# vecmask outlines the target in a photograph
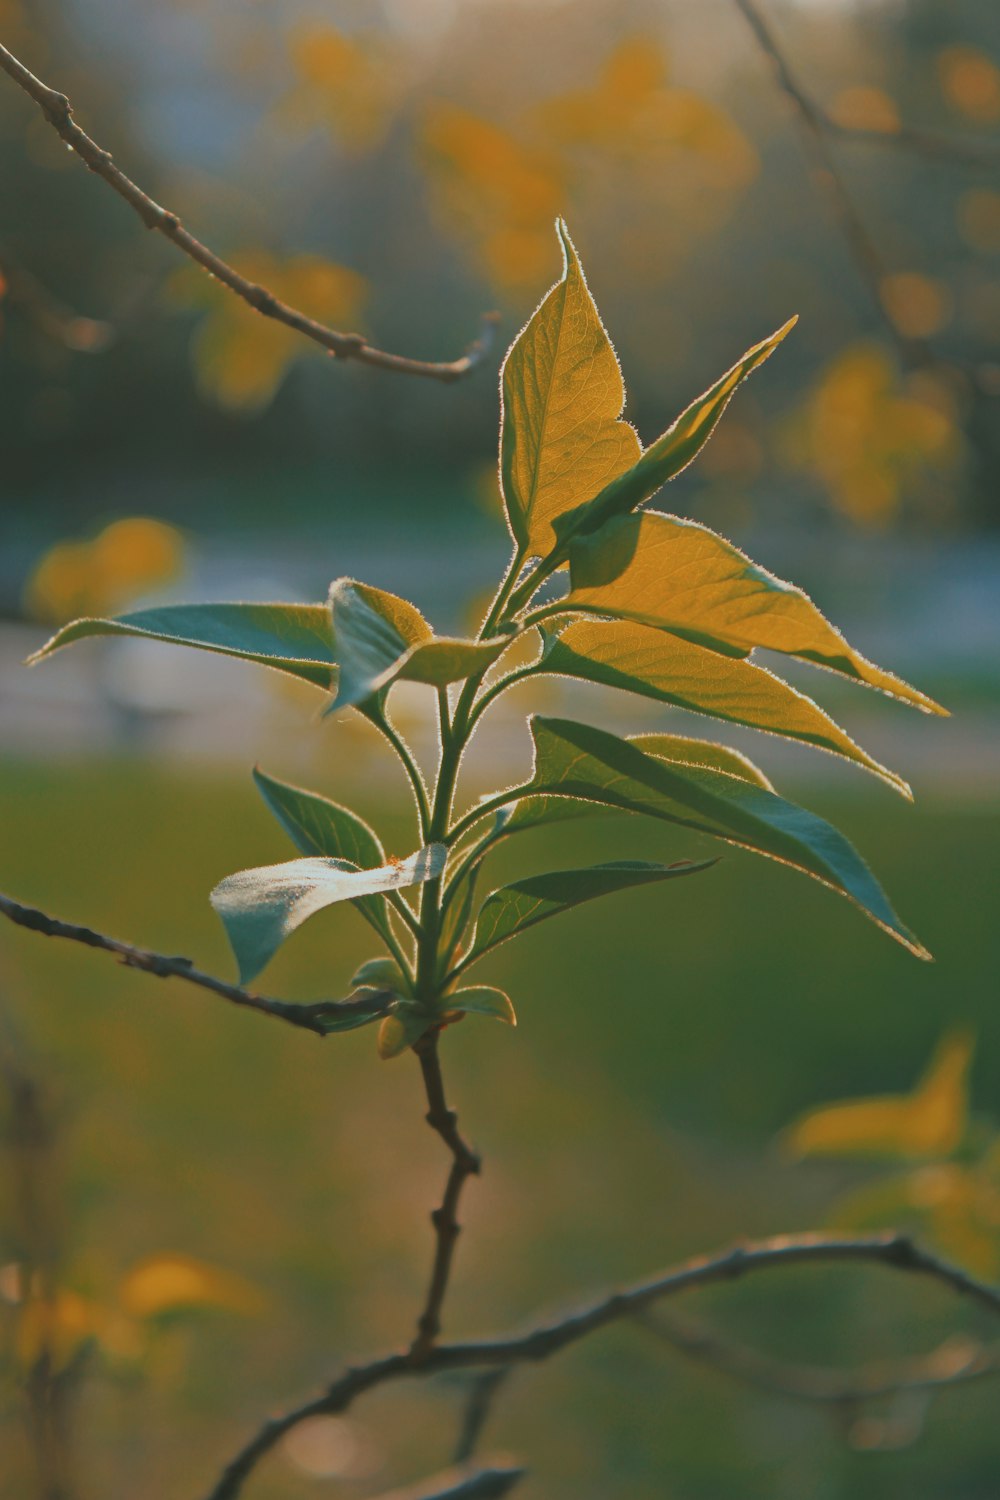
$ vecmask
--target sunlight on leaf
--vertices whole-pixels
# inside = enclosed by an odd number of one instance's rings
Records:
[[[511,346],[502,368],[501,473],[504,499],[511,531],[522,554],[546,554],[554,545],[553,519],[591,496],[638,461],[642,448],[633,427],[620,419],[626,397],[618,361],[587,285],[573,244],[561,219],[556,225],[564,255],[564,273]]]
[[[910,789],[902,779],[868,755],[812,700],[766,670],[740,657],[725,656],[672,634],[632,622],[579,620],[548,641],[537,671],[575,677],[645,696],[664,703],[809,744],[859,764],[910,798]]]
[[[570,551],[571,589],[565,604],[660,627],[717,650],[744,655],[759,647],[793,656],[841,673],[930,712],[944,713],[937,704],[890,673],[883,671],[855,651],[802,590],[777,578],[711,530],[696,523],[653,511],[617,519],[574,543]]]
[[[447,852],[442,844],[430,845],[407,858],[372,869],[360,870],[345,860],[308,858],[238,872],[221,881],[211,893],[211,903],[223,922],[239,966],[240,983],[254,979],[292,933],[310,917],[333,903],[420,884],[442,873]]]

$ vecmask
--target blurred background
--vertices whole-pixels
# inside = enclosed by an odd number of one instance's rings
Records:
[[[513,995],[517,1032],[472,1019],[445,1036],[450,1092],[488,1167],[468,1191],[447,1332],[488,1334],[733,1238],[840,1223],[907,1224],[981,1276],[1000,1278],[997,872],[1000,577],[1000,11],[987,0],[698,0],[327,0],[0,0],[0,41],[73,102],[79,121],[147,191],[244,272],[313,316],[419,358],[455,358],[489,308],[501,314],[496,349],[472,377],[451,387],[340,365],[237,304],[88,174],[13,83],[0,84],[0,883],[17,898],[228,975],[232,964],[206,894],[225,873],[292,854],[252,789],[252,763],[360,807],[399,853],[414,845],[404,784],[359,719],[318,720],[317,698],[255,668],[140,642],[88,643],[28,673],[19,663],[71,616],[176,599],[317,599],[344,573],[412,597],[441,631],[468,628],[508,557],[495,476],[498,359],[560,270],[553,219],[564,213],[625,370],[630,416],[647,442],[749,345],[798,312],[796,332],[734,402],[712,443],[659,504],[713,526],[810,592],[858,648],[942,700],[954,717],[936,721],[804,670],[796,674],[870,751],[913,782],[915,807],[829,758],[733,732],[784,792],[836,821],[856,842],[938,962],[922,966],[821,889],[735,851],[705,878],[595,906],[498,953],[481,974]],[[0,1496],[37,1494],[22,1377],[46,1364],[75,1497],[198,1495],[262,1414],[307,1395],[346,1360],[396,1342],[411,1325],[430,1264],[428,1218],[447,1164],[425,1125],[413,1059],[378,1063],[369,1030],[315,1046],[310,1039],[12,929],[0,934],[0,1055],[5,1136],[0,1193]],[[486,1439],[530,1463],[525,1496],[987,1500],[1000,1472],[994,1384],[834,1411],[764,1395],[623,1327],[509,1383]],[[936,1348],[958,1369],[990,1329],[936,1289],[849,1270],[737,1286],[683,1310],[786,1359],[847,1365]],[[464,1387],[441,1381],[383,1393],[283,1445],[247,1492],[266,1500],[378,1494],[447,1462]],[[698,721],[553,683],[503,699],[465,784],[469,796],[525,765],[524,712],[543,704],[620,728],[699,730]],[[339,993],[371,947],[354,912],[327,912],[296,937],[265,977],[268,992],[304,999]],[[611,821],[527,837],[494,875],[602,858],[698,856],[699,839]],[[898,1094],[889,1136],[864,1123],[829,1161],[784,1128],[826,1100]],[[426,696],[398,687],[393,706],[420,754],[431,753]],[[45,1317],[27,1320],[20,1265],[46,1264]]]

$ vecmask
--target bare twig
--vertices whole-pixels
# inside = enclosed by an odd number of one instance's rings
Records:
[[[700,1322],[646,1313],[636,1320],[671,1348],[737,1380],[774,1395],[796,1401],[853,1406],[869,1401],[889,1398],[904,1392],[934,1392],[976,1380],[1000,1375],[1000,1348],[985,1346],[976,1341],[947,1339],[938,1349],[921,1358],[893,1364],[875,1363],[849,1372],[777,1360],[722,1337]]]
[[[466,1463],[471,1459],[478,1444],[500,1388],[509,1375],[509,1369],[501,1366],[472,1376],[467,1392],[465,1405],[454,1457],[456,1464]]]
[[[815,180],[826,198],[873,302],[875,310],[885,326],[905,363],[910,366],[923,367],[937,362],[937,357],[926,341],[904,334],[887,312],[882,299],[882,285],[888,270],[858,210],[830,148],[826,115],[800,84],[772,28],[754,0],[732,0],[749,25],[761,50],[769,61],[779,86],[793,105]]]
[[[522,1467],[499,1464],[473,1471],[456,1467],[418,1485],[394,1491],[389,1495],[382,1496],[379,1500],[500,1500],[526,1473]]]
[[[437,1236],[430,1284],[411,1352],[412,1359],[422,1360],[432,1348],[440,1330],[441,1309],[446,1294],[455,1244],[460,1231],[457,1215],[458,1205],[466,1178],[481,1171],[480,1157],[465,1143],[458,1130],[456,1113],[447,1106],[438,1052],[438,1032],[430,1031],[416,1048],[421,1067],[428,1103],[427,1122],[439,1135],[452,1154],[453,1159],[441,1205],[431,1213],[431,1220]]]
[[[883,130],[843,124],[814,103],[814,108],[826,131],[848,142],[900,150],[931,159],[971,168],[994,169],[1000,159],[1000,141],[992,139],[971,139],[951,136],[929,129],[901,124]]]
[[[336,1022],[369,1016],[373,1019],[386,1013],[393,998],[390,991],[360,990],[344,1000],[303,1004],[272,999],[252,993],[197,970],[190,959],[177,956],[167,956],[136,947],[82,926],[61,921],[35,908],[27,907],[0,893],[0,913],[15,924],[48,937],[64,938],[115,954],[125,966],[141,970],[159,978],[178,978],[193,985],[209,990],[236,1005],[270,1016],[322,1036],[336,1029]]]
[[[484,314],[480,334],[461,357],[449,362],[430,362],[393,354],[368,344],[362,335],[333,330],[280,300],[264,287],[248,280],[185,229],[178,216],[156,203],[114,163],[111,154],[99,146],[73,119],[72,108],[66,96],[46,85],[4,47],[0,46],[0,66],[36,103],[52,127],[85,164],[113,188],[138,215],[146,227],[159,232],[256,311],[299,332],[340,359],[348,359],[396,373],[430,378],[449,384],[467,375],[484,359],[490,347],[497,314]]]
[[[1000,1317],[1000,1291],[926,1251],[904,1236],[888,1233],[871,1236],[851,1237],[802,1234],[740,1245],[713,1256],[699,1258],[626,1290],[611,1293],[581,1310],[520,1335],[483,1341],[433,1345],[416,1365],[409,1351],[396,1352],[343,1372],[319,1397],[267,1422],[228,1466],[207,1500],[234,1500],[256,1463],[289,1431],[311,1416],[340,1413],[364,1392],[401,1377],[488,1366],[506,1368],[543,1361],[584,1337],[623,1318],[631,1318],[664,1298],[759,1272],[799,1264],[848,1263],[878,1265],[935,1280]]]

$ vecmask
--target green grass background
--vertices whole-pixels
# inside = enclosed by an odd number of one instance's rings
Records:
[[[736,1237],[818,1226],[850,1172],[783,1161],[773,1138],[797,1111],[833,1097],[908,1088],[946,1025],[969,1020],[980,1035],[973,1090],[978,1109],[995,1112],[1000,1075],[999,950],[995,900],[1000,805],[929,798],[912,808],[878,791],[847,797],[812,787],[802,800],[839,823],[865,854],[938,962],[922,966],[832,894],[780,867],[734,851],[705,876],[582,908],[491,956],[477,974],[508,989],[520,1015],[516,1031],[473,1017],[446,1033],[443,1056],[451,1098],[487,1165],[469,1189],[445,1331],[454,1336],[497,1332]],[[166,1332],[140,1382],[92,1378],[80,1414],[82,1497],[198,1497],[226,1457],[265,1414],[308,1395],[347,1360],[396,1344],[410,1332],[430,1264],[429,1212],[442,1187],[447,1159],[422,1119],[423,1097],[412,1057],[379,1063],[371,1029],[321,1043],[200,993],[123,970],[107,957],[5,928],[0,934],[0,997],[53,1098],[59,1127],[66,1279],[80,1291],[106,1300],[129,1264],[153,1251],[182,1250],[251,1277],[270,1304],[260,1319],[212,1313]],[[512,1380],[487,1434],[486,1450],[515,1452],[532,1470],[524,1496],[699,1500],[993,1500],[1000,1471],[995,1384],[983,1381],[937,1400],[918,1444],[893,1454],[851,1452],[830,1415],[747,1391],[666,1351],[640,1329],[620,1327]],[[68,764],[5,762],[0,769],[0,884],[21,899],[229,975],[234,968],[206,894],[224,873],[292,855],[242,774],[121,759]],[[926,1349],[951,1330],[980,1330],[983,1319],[938,1289],[877,1272],[833,1269],[745,1282],[684,1305],[761,1348],[799,1358],[848,1362]],[[439,1381],[378,1392],[352,1412],[373,1471],[359,1479],[310,1480],[279,1451],[246,1492],[256,1500],[378,1493],[448,1462],[462,1386]],[[698,856],[709,841],[625,818],[529,835],[492,863],[495,876],[598,858]],[[354,965],[374,951],[371,931],[347,908],[316,917],[272,964],[261,988],[298,999],[342,994]],[[413,847],[406,808],[373,783],[353,790],[394,851]],[[0,1433],[3,1500],[23,1500],[16,1408],[7,1400]],[[329,776],[321,787],[344,800],[348,790]]]

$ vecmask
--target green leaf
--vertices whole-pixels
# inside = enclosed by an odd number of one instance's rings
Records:
[[[471,1013],[495,1018],[513,1026],[517,1025],[516,1014],[512,1003],[507,995],[497,988],[489,986],[475,986],[460,989],[442,998],[441,1006],[445,1012]]]
[[[744,657],[758,647],[790,655],[842,674],[933,713],[946,713],[936,703],[892,674],[877,667],[855,651],[803,591],[757,566],[740,550],[704,526],[662,513],[615,517],[592,535],[576,539],[570,549],[571,588],[565,607],[622,618],[657,627],[722,652]]]
[[[386,1060],[399,1055],[418,1040],[435,1023],[433,1019],[410,1005],[400,1004],[382,1021],[377,1038],[377,1050],[380,1058]]]
[[[633,511],[689,465],[709,438],[739,384],[765,361],[798,320],[793,317],[773,334],[752,348],[718,381],[686,409],[663,435],[647,448],[637,462],[625,472],[612,478],[594,498],[566,511],[557,519],[554,528],[558,542],[565,543],[574,537],[591,533],[613,517]]]
[[[366,961],[355,972],[351,981],[352,986],[367,987],[392,991],[398,996],[410,997],[409,983],[396,962],[389,955],[382,955]]]
[[[405,859],[362,871],[343,859],[309,858],[237,872],[223,880],[211,893],[211,903],[221,917],[238,962],[241,983],[246,983],[260,972],[289,935],[314,913],[336,902],[415,885],[436,877],[443,869],[446,856],[445,846],[433,843]]]
[[[384,1017],[395,1002],[395,997],[387,988],[362,985],[349,996],[353,1006],[347,1014],[338,1014],[335,1004],[316,1014],[324,1034],[339,1034],[365,1026]],[[353,1005],[365,999],[370,1008],[354,1010]]]
[[[697,863],[683,861],[669,865],[640,861],[619,861],[583,868],[551,872],[522,879],[492,892],[486,899],[479,913],[473,943],[462,967],[476,961],[495,947],[542,921],[560,914],[581,903],[637,886],[694,874],[718,862],[714,859]]]
[[[572,721],[534,717],[531,722],[536,757],[530,792],[577,798],[658,818],[705,833],[788,864],[848,897],[873,921],[921,959],[931,957],[898,918],[871,872],[847,840],[832,825],[761,787],[722,772],[706,768],[667,764],[608,732]]]
[[[326,689],[331,687],[336,666],[330,610],[321,605],[224,603],[216,604],[166,606],[134,612],[114,619],[80,619],[62,628],[28,661],[32,664],[70,643],[91,636],[120,635],[144,638],[211,651],[272,667]]]
[[[724,772],[774,792],[773,784],[745,755],[728,747],[683,736],[652,733],[629,736],[629,742],[647,754],[674,763],[699,766]]]
[[[620,419],[624,403],[624,388],[617,358],[588,289],[580,263],[562,220],[556,224],[564,255],[564,272],[510,348],[502,367],[501,480],[510,530],[522,555],[549,553],[554,542],[553,520],[593,496],[637,462],[642,448],[632,426]]]
[[[343,860],[361,870],[385,864],[384,847],[375,833],[357,814],[325,797],[280,781],[255,768],[253,772],[254,780],[266,804],[302,853]],[[356,898],[354,905],[384,939],[390,924],[385,898],[380,894]]]
[[[578,620],[556,637],[549,637],[538,668],[614,687],[710,716],[804,742],[846,758],[875,773],[908,798],[911,794],[906,782],[869,756],[813,701],[766,670],[744,659],[728,657],[657,629],[627,621]]]
[[[390,685],[401,679],[441,687],[490,666],[510,644],[512,632],[484,643],[436,636],[415,606],[393,594],[343,578],[331,586],[330,599],[340,667],[336,697],[326,712],[378,699],[380,709]]]

